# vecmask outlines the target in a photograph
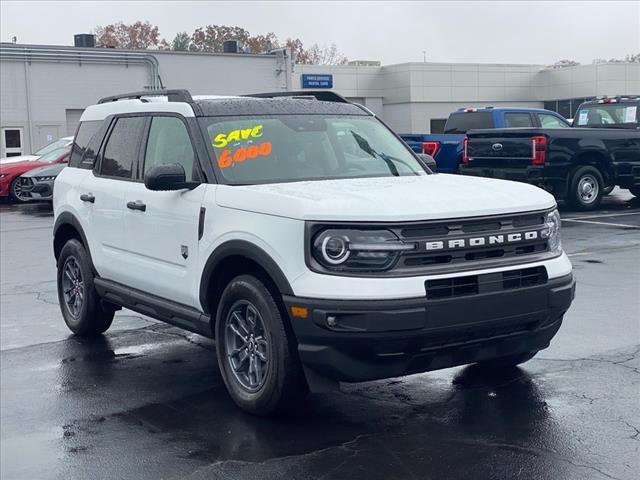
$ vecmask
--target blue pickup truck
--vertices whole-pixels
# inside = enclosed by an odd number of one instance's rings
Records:
[[[525,108],[504,108],[484,107],[482,108],[463,108],[450,114],[444,128],[444,134],[401,134],[402,139],[416,152],[428,154],[435,158],[438,172],[447,173],[456,173],[462,157],[465,134],[468,130],[523,127],[532,128],[571,128],[567,120],[555,112],[543,109]]]

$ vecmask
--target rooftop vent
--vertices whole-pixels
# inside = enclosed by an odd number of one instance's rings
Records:
[[[223,42],[223,53],[242,53],[242,45],[240,41],[236,40],[227,40]]]
[[[77,47],[94,48],[96,43],[95,39],[95,35],[91,34],[74,34],[74,46]]]

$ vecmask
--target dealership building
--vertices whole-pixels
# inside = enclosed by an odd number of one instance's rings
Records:
[[[341,66],[300,65],[293,62],[289,51],[284,49],[267,54],[227,53],[200,53],[148,50],[140,51],[1,43],[0,48],[0,157],[30,153],[59,137],[73,134],[83,109],[102,97],[124,92],[163,88],[187,88],[193,95],[204,94],[231,95],[275,91],[318,89],[332,90],[369,108],[399,133],[440,133],[450,112],[467,106],[534,107],[551,109],[571,118],[580,102],[589,97],[640,94],[640,63],[609,63],[550,69],[540,65],[463,63],[407,63],[384,66],[372,61],[355,61]]]

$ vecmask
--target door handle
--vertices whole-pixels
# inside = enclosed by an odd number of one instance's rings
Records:
[[[138,210],[144,212],[146,211],[146,204],[145,204],[139,200],[135,201],[131,201],[126,204],[127,208],[134,210]]]
[[[93,194],[89,193],[85,194],[81,194],[80,197],[81,201],[85,202],[94,203],[95,201],[95,197]]]

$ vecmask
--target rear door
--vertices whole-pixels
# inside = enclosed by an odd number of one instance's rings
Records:
[[[126,268],[122,260],[126,255],[126,233],[123,228],[124,195],[133,178],[133,171],[140,149],[140,142],[147,119],[145,117],[127,116],[114,119],[101,149],[94,169],[91,175],[87,175],[80,188],[80,196],[88,225],[86,232],[89,238],[94,265],[101,277],[121,283],[126,276]]]
[[[143,183],[145,174],[154,167],[162,164],[179,163],[184,167],[187,181],[202,181],[203,177],[196,160],[195,149],[186,123],[182,117],[171,115],[154,115],[150,120],[145,145],[141,151],[138,180],[127,185],[124,203],[124,227],[126,240],[126,268],[123,283],[136,289],[186,305],[197,308],[193,293],[198,291],[198,258],[199,222],[203,197],[207,187],[206,182],[192,190],[166,191],[149,191]]]

